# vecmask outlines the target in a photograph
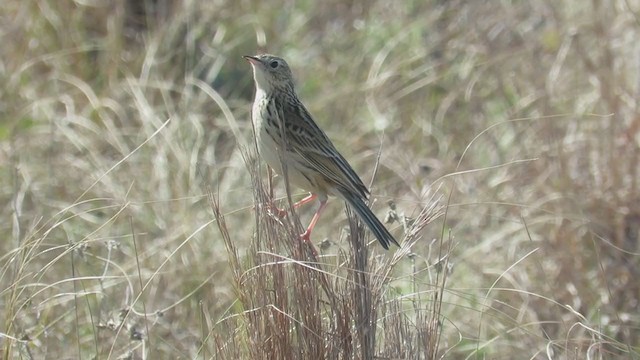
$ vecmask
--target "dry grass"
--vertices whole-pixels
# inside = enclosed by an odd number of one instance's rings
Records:
[[[640,150],[640,80],[638,39],[640,5],[639,1],[419,2],[238,2],[218,1],[80,2],[7,0],[0,15],[0,115],[0,230],[6,235],[0,246],[0,344],[3,359],[55,358],[233,358],[340,358],[635,359],[640,357],[640,204],[637,172]],[[296,240],[312,209],[279,220],[266,211],[272,202],[285,209],[289,203],[281,180],[276,179],[273,197],[266,170],[255,160],[249,116],[252,88],[249,66],[239,56],[254,53],[262,48],[287,58],[298,78],[300,95],[325,130],[374,191],[373,211],[386,215],[404,247],[385,252],[335,199],[313,235],[320,254],[316,258]],[[294,198],[304,195],[292,188]]]

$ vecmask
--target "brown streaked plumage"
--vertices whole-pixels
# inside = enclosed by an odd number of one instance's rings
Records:
[[[391,243],[400,245],[368,207],[365,202],[369,195],[369,191],[347,161],[338,151],[324,132],[319,128],[295,93],[293,77],[288,65],[283,59],[272,55],[263,54],[255,56],[244,56],[252,65],[256,89],[252,115],[255,126],[259,153],[268,165],[281,175],[286,170],[288,179],[291,184],[311,192],[311,195],[296,204],[298,206],[318,198],[320,205],[302,238],[307,241],[321,213],[325,207],[329,195],[340,197],[350,205],[373,233],[386,250]]]

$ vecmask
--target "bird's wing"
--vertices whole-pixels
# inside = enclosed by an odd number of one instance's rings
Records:
[[[341,155],[327,136],[316,124],[302,103],[296,101],[283,104],[280,118],[284,119],[287,135],[288,145],[318,171],[324,175],[332,182],[358,194],[364,198],[370,193],[359,177],[343,156]]]

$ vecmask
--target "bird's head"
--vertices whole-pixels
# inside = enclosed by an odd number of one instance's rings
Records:
[[[254,56],[243,56],[252,65],[256,87],[268,93],[277,89],[293,89],[293,77],[290,69],[285,60],[276,56],[267,54],[262,54]]]

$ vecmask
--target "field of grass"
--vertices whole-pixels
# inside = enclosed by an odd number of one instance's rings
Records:
[[[3,359],[640,359],[640,340],[640,7],[640,0],[587,1],[304,1],[146,0],[101,1],[5,0],[0,13],[0,232],[0,349]],[[241,55],[271,52],[287,59],[296,77],[298,93],[312,114],[372,190],[372,208],[403,245],[385,252],[339,200],[333,199],[311,238],[320,252],[316,258],[297,239],[315,207],[304,208],[281,220],[270,214],[269,205],[289,208],[282,178],[274,177],[271,187],[266,166],[256,159],[250,117],[253,88],[251,69]],[[300,189],[290,189],[294,201],[305,195]]]

